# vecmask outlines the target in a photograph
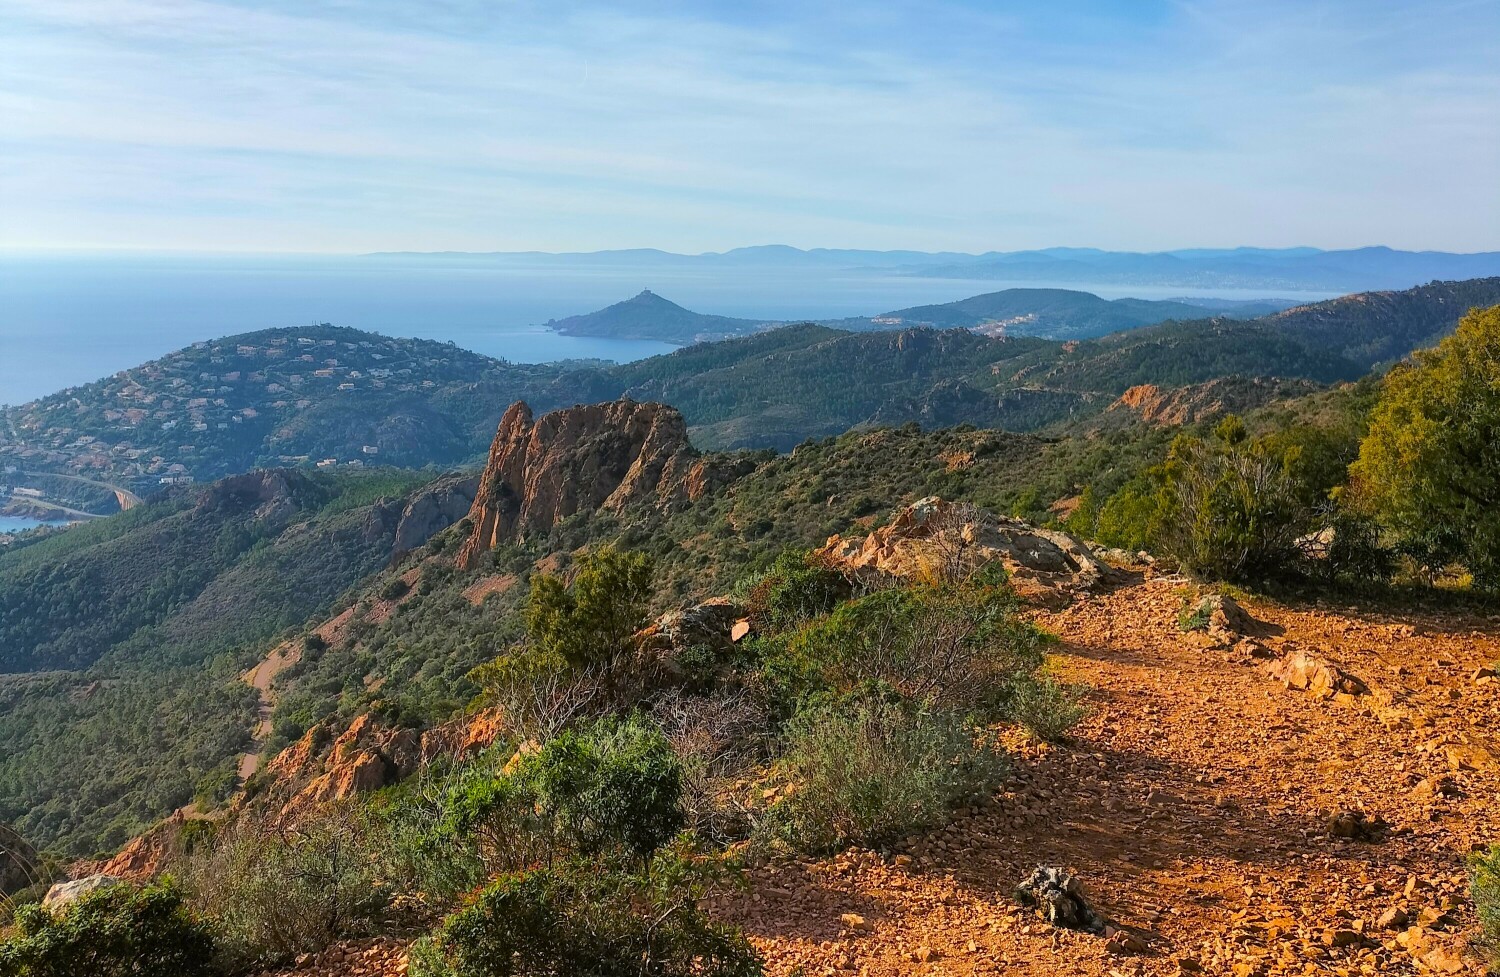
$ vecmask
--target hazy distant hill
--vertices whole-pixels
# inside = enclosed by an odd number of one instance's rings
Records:
[[[1251,317],[1279,311],[1295,304],[1289,300],[1257,300],[1155,301],[1130,298],[1106,300],[1085,291],[1021,288],[984,294],[948,303],[927,305],[866,316],[817,321],[822,325],[853,331],[886,331],[911,327],[972,328],[989,335],[1025,335],[1059,339],[1087,338],[1173,319],[1190,319],[1216,315]],[[627,339],[649,339],[683,344],[732,338],[770,329],[787,323],[710,315],[692,312],[646,289],[637,296],[592,313],[550,321],[547,325],[559,333]]]
[[[983,294],[950,303],[919,306],[885,313],[873,317],[828,323],[851,329],[885,329],[930,326],[937,328],[972,328],[988,335],[1026,335],[1057,339],[1088,338],[1174,319],[1193,319],[1216,315],[1258,315],[1284,308],[1289,303],[1221,302],[1215,307],[1179,301],[1157,301],[1128,298],[1106,300],[1088,292],[1061,289],[1017,288]]]
[[[1373,289],[1403,289],[1434,280],[1455,280],[1500,275],[1500,252],[1469,254],[1399,251],[1385,246],[1331,251],[1303,247],[1278,249],[1247,248],[1178,250],[1152,253],[1114,252],[1088,248],[1060,248],[975,254],[839,249],[800,250],[780,244],[684,256],[650,249],[572,254],[526,253],[444,253],[430,255],[436,260],[560,268],[631,268],[649,276],[651,269],[760,270],[825,272],[853,269],[903,275],[1054,284],[1152,285],[1179,288],[1248,288],[1349,292]],[[399,256],[407,260],[418,255],[407,253]],[[372,254],[370,261],[390,256]]]
[[[695,313],[646,289],[633,297],[595,312],[550,321],[546,324],[557,332],[568,335],[654,340],[682,344],[752,333],[775,324],[764,321]]]

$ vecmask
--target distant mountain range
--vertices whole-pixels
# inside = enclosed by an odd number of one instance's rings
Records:
[[[475,253],[467,252],[422,253],[434,259],[585,268],[678,269],[687,268],[824,272],[855,269],[907,276],[1043,283],[1051,285],[1132,285],[1183,288],[1244,288],[1347,292],[1375,289],[1400,289],[1435,280],[1455,280],[1500,275],[1500,252],[1464,254],[1431,251],[1411,252],[1381,246],[1327,251],[1309,247],[1277,248],[1187,249],[1147,253],[1107,251],[1089,248],[1055,248],[1009,252],[966,253],[840,249],[801,250],[781,244],[689,255],[646,249],[574,253],[514,252]],[[416,253],[384,253],[368,257],[414,257]]]
[[[1175,319],[1198,319],[1219,315],[1246,318],[1278,312],[1296,304],[1293,300],[1257,300],[1157,301],[1128,298],[1106,300],[1087,292],[1059,289],[1014,288],[955,301],[844,319],[765,321],[704,314],[691,311],[646,289],[632,298],[591,313],[547,322],[548,327],[567,335],[653,340],[681,344],[724,339],[755,333],[797,321],[808,321],[850,331],[882,331],[910,327],[969,328],[990,336],[1020,335],[1059,339],[1089,338]]]

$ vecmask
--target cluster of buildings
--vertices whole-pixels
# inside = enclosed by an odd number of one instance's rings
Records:
[[[282,330],[222,342],[204,342],[85,387],[75,388],[11,410],[0,428],[0,462],[31,469],[66,472],[139,486],[188,484],[258,460],[264,443],[277,441],[279,429],[298,414],[333,397],[363,390],[407,392],[430,390],[454,371],[455,361],[434,344],[382,339],[342,340],[318,334],[299,335],[297,330]],[[380,445],[350,445],[346,457],[314,457],[293,453],[279,456],[282,464],[364,465],[378,458]]]

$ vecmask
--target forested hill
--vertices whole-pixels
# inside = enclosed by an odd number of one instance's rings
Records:
[[[805,439],[864,425],[916,422],[931,426],[962,423],[1031,431],[1097,413],[1131,386],[1199,383],[1230,375],[1348,381],[1442,336],[1470,307],[1500,304],[1500,277],[1340,298],[1250,320],[1219,318],[1172,321],[1082,341],[1058,342],[1023,336],[987,337],[968,330],[849,331],[805,323],[690,348],[619,367],[508,364],[437,342],[398,339],[328,326],[267,331],[202,343],[141,367],[0,413],[0,466],[20,471],[64,472],[147,491],[185,475],[205,480],[260,466],[452,465],[481,459],[504,408],[523,398],[537,411],[623,396],[668,402],[683,411],[698,447],[790,447]]]
[[[323,612],[352,585],[387,564],[402,546],[419,545],[449,522],[419,517],[415,526],[403,516],[407,502],[426,479],[406,472],[327,473],[284,471],[251,472],[208,486],[180,487],[128,512],[0,552],[0,821],[17,824],[26,836],[76,854],[115,847],[149,822],[190,801],[199,790],[234,786],[234,760],[248,746],[257,697],[238,677],[268,638]],[[451,480],[426,491],[450,490]]]
[[[653,340],[681,344],[753,333],[777,324],[755,319],[744,319],[693,312],[646,289],[635,296],[595,312],[549,321],[547,325],[559,333],[570,335]]]
[[[1223,309],[1213,309],[1183,301],[1158,301],[1129,298],[1107,300],[1087,292],[1066,289],[1016,288],[983,294],[954,302],[901,309],[869,318],[845,320],[829,324],[852,329],[930,327],[976,329],[988,335],[1023,335],[1059,339],[1090,338],[1174,319],[1198,319],[1219,314],[1241,317],[1263,314],[1281,309],[1288,303],[1262,302],[1230,303]]]

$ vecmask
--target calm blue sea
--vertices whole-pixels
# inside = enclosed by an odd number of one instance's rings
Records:
[[[200,340],[260,329],[325,321],[391,335],[432,338],[521,363],[584,357],[628,361],[671,350],[665,343],[562,337],[542,327],[547,320],[593,311],[648,288],[695,311],[772,320],[868,315],[924,303],[944,302],[1006,287],[1004,282],[924,279],[824,270],[747,272],[575,261],[563,266],[554,259],[483,261],[462,257],[0,255],[0,404],[16,404],[125,369]],[[1112,298],[1127,294],[1149,298],[1181,295],[1181,289],[1072,286]],[[1263,292],[1201,292],[1228,298],[1268,297]]]
[[[0,516],[0,534],[5,534],[19,532],[46,524],[37,520],[6,516]]]

